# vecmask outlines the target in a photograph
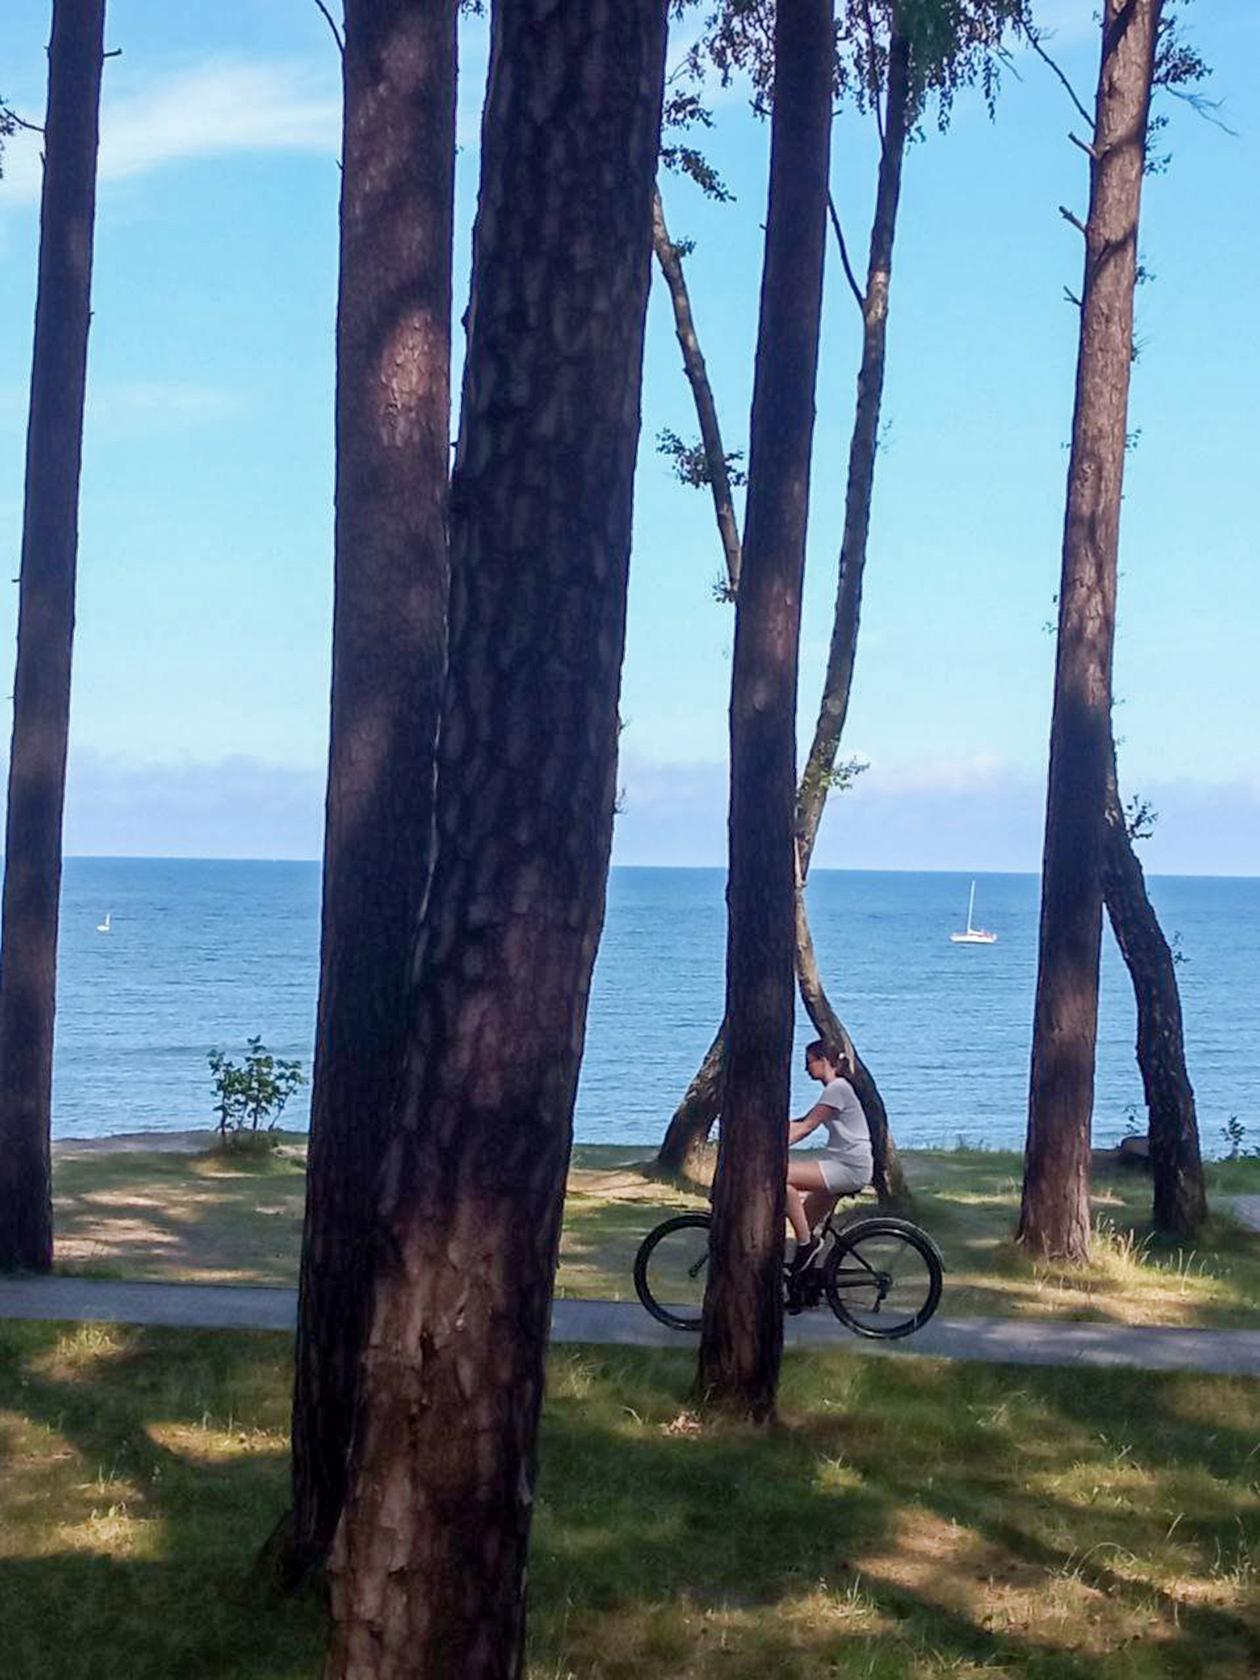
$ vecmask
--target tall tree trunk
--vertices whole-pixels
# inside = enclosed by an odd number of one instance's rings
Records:
[[[1137,1006],[1137,1055],[1145,1092],[1154,1193],[1153,1219],[1157,1226],[1179,1237],[1194,1238],[1208,1213],[1194,1094],[1186,1067],[1182,1015],[1174,958],[1147,894],[1142,867],[1136,855],[1122,809],[1114,769],[1108,780],[1103,865],[1103,892],[1111,925],[1132,979]]]
[[[440,731],[437,858],[416,954],[417,985],[398,1128],[388,1147],[378,1212],[379,1251],[355,1423],[351,1483],[330,1565],[333,1620],[327,1677],[516,1678],[523,1669],[524,1583],[549,1316],[589,983],[601,927],[615,793],[619,695],[655,166],[663,85],[666,0],[558,7],[553,0],[500,0],[493,17],[461,432],[452,487],[450,656]]]
[[[850,448],[844,522],[831,641],[820,710],[797,801],[797,838],[803,881],[807,878],[850,701],[860,619],[860,608],[871,513],[886,358],[887,323],[894,239],[909,118],[910,45],[908,39],[896,30],[890,36],[883,134],[863,305],[863,343]]]
[[[343,155],[338,323],[336,580],[321,967],[293,1414],[294,1535],[290,1568],[299,1577],[324,1561],[341,1511],[360,1350],[370,1301],[370,1240],[378,1175],[390,1132],[409,1017],[411,957],[432,860],[436,734],[444,672],[447,581],[446,525],[450,427],[450,339],[456,44],[456,0],[346,0]]]
[[[796,831],[802,879],[806,879],[828,794],[851,695],[872,499],[886,358],[887,315],[902,166],[908,137],[910,54],[908,38],[895,31],[890,40],[883,132],[863,312],[863,344],[850,453],[837,593],[826,677],[814,737],[796,797]],[[676,249],[669,243],[662,211],[657,220],[656,248],[674,306],[676,326],[695,400],[716,509],[722,507],[718,474],[729,502],[724,450]],[[685,1173],[722,1109],[723,1028],[719,1032],[669,1123],[657,1157],[658,1167],[670,1173]],[[878,1085],[854,1052],[858,1075],[855,1087],[867,1118],[876,1167],[875,1185],[881,1200],[903,1198],[907,1187]],[[808,1012],[819,1033],[853,1043],[827,1001],[815,960],[803,898],[795,908],[799,986]],[[719,510],[719,527],[730,577],[738,577],[739,549],[733,550]]]
[[[1063,552],[1043,869],[1039,959],[1033,1032],[1028,1133],[1019,1239],[1038,1255],[1082,1261],[1088,1256],[1090,1229],[1088,1190],[1101,924],[1104,811],[1112,761],[1111,682],[1118,541],[1126,438],[1140,198],[1160,0],[1104,0],[1102,61],[1097,95],[1079,351]]]
[[[27,447],[13,723],[9,768],[0,962],[0,1270],[50,1271],[53,1251],[50,1155],[53,1050],[62,837],[74,626],[79,497],[95,207],[100,89],[103,62],[104,0],[54,0],[50,46],[38,279]]]
[[[732,675],[725,1098],[696,1391],[705,1403],[764,1420],[774,1413],[783,1335],[783,1239],[790,1073],[794,1021],[795,735],[799,630],[813,433],[831,112],[832,0],[801,0],[777,9],[769,201],[750,437],[747,531],[738,599]]]

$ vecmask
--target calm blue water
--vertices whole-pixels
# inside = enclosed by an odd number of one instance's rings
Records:
[[[318,956],[319,867],[300,863],[70,859],[64,875],[54,1125],[58,1138],[207,1125],[213,1121],[206,1051],[216,1045],[238,1053],[256,1032],[274,1052],[310,1066]],[[835,1002],[882,1086],[896,1135],[903,1145],[953,1143],[957,1137],[1021,1148],[1024,1129],[1038,906],[1036,877],[1005,875],[978,878],[976,922],[1000,934],[994,947],[952,946],[947,935],[965,922],[969,879],[958,875],[819,871],[810,882],[815,944]],[[617,868],[611,876],[607,922],[593,992],[575,1131],[581,1141],[654,1143],[705,1049],[722,1008],[725,927],[722,871]],[[1220,1127],[1235,1113],[1260,1139],[1260,1021],[1255,1010],[1260,879],[1159,878],[1150,886],[1167,934],[1179,936],[1189,1058],[1206,1152],[1220,1152]],[[1133,1055],[1134,1010],[1122,964],[1106,932],[1094,1135],[1104,1145],[1124,1133],[1127,1107],[1142,1103]],[[811,1089],[799,1070],[794,1079],[796,1113],[808,1106]],[[305,1093],[286,1112],[286,1124],[305,1124]],[[798,1025],[799,1049],[811,1035],[803,1015]],[[109,911],[112,932],[95,931]]]

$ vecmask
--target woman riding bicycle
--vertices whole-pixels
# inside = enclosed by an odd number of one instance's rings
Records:
[[[805,1072],[824,1087],[815,1104],[804,1117],[789,1122],[789,1145],[796,1144],[822,1126],[827,1130],[827,1142],[812,1158],[802,1155],[789,1157],[787,1184],[787,1214],[797,1241],[791,1270],[798,1273],[816,1253],[820,1244],[811,1232],[839,1195],[854,1193],[869,1184],[874,1171],[868,1124],[851,1082],[853,1067],[845,1052],[819,1039],[806,1046]]]

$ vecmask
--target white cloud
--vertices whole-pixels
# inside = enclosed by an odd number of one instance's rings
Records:
[[[324,767],[269,763],[247,756],[150,762],[72,745],[67,803],[66,851],[86,855],[319,858],[322,848]],[[1040,867],[1045,781],[1013,765],[959,760],[952,770],[926,761],[877,778],[874,768],[848,792],[830,799],[815,858],[816,868],[1036,873]],[[713,761],[661,764],[623,754],[620,777],[625,802],[615,828],[614,862],[622,865],[725,866],[728,780],[725,765]],[[1260,875],[1260,786],[1252,778],[1219,783],[1176,781],[1141,786],[1160,814],[1154,835],[1140,848],[1143,865],[1153,875]]]
[[[830,798],[814,861],[819,868],[1037,872],[1040,868],[1045,798],[1044,776],[991,755],[978,754],[943,760],[871,765],[848,792]],[[616,825],[614,860],[622,864],[722,866],[726,855],[727,783],[725,766],[715,762],[661,764],[625,755],[620,770],[625,803]],[[1142,863],[1153,874],[1260,874],[1260,789],[1253,778],[1216,783],[1177,780],[1140,786],[1160,815],[1153,837],[1142,847]]]
[[[88,379],[85,426],[95,440],[118,441],[149,434],[158,424],[166,431],[230,418],[242,408],[241,395],[228,389],[190,382],[155,380],[112,381]],[[29,391],[12,384],[0,388],[0,431],[25,431],[28,415]]]
[[[230,418],[241,410],[243,400],[232,390],[186,382],[156,380],[100,382],[95,384],[89,379],[87,398],[87,423],[95,435],[113,440],[149,433],[157,423],[165,430]]]
[[[1011,780],[1014,774],[1011,767],[997,755],[982,753],[906,764],[882,763],[855,749],[853,755],[870,764],[859,783],[865,795],[896,796],[923,793],[974,793],[997,787]]]
[[[240,754],[215,761],[186,760],[166,763],[149,763],[72,746],[67,791],[65,846],[67,853],[87,855],[286,858],[312,859],[321,856],[325,776],[323,770],[270,764]]]
[[[237,153],[260,152],[305,152],[337,157],[340,145],[340,91],[333,71],[301,61],[253,62],[245,60],[213,60],[125,84],[116,94],[106,88],[102,103],[99,179],[102,184],[133,178],[181,161]],[[6,147],[4,179],[0,183],[0,204],[28,204],[39,199],[41,185],[40,136],[20,131]]]

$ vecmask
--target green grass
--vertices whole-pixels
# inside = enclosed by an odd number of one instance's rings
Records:
[[[1092,1200],[1096,1235],[1092,1263],[1084,1269],[1034,1263],[1012,1240],[1020,1206],[1022,1159],[1015,1153],[970,1150],[907,1152],[907,1169],[916,1197],[916,1216],[940,1242],[948,1267],[945,1311],[954,1316],[993,1315],[1190,1326],[1244,1327],[1260,1325],[1260,1238],[1220,1209],[1221,1196],[1260,1192],[1260,1160],[1210,1164],[1207,1170],[1213,1212],[1194,1246],[1167,1240],[1151,1230],[1149,1176],[1131,1169],[1104,1169],[1094,1173]]]
[[[1036,1265],[1011,1239],[1019,1211],[1021,1161],[1017,1154],[966,1149],[905,1153],[918,1217],[942,1246],[948,1269],[943,1310],[952,1316],[1010,1316],[1192,1326],[1260,1326],[1260,1236],[1217,1211],[1194,1249],[1162,1241],[1149,1229],[1150,1183],[1145,1175],[1121,1170],[1099,1173],[1093,1187],[1097,1236],[1093,1264],[1083,1269]],[[244,1159],[162,1153],[90,1153],[59,1155],[54,1163],[58,1269],[99,1276],[234,1283],[293,1283],[297,1274],[305,1184],[301,1141],[290,1138],[274,1156]],[[645,1231],[672,1211],[707,1205],[702,1193],[669,1188],[636,1171],[642,1149],[580,1145],[571,1169],[557,1291],[562,1295],[632,1299],[632,1258]],[[1208,1178],[1213,1197],[1260,1192],[1260,1159],[1212,1164]]]
[[[837,1352],[786,1361],[782,1427],[766,1435],[728,1426],[702,1431],[687,1409],[688,1354],[566,1348],[552,1355],[531,1573],[531,1680],[807,1680],[982,1680],[1253,1680],[1259,1666],[1260,1384],[1224,1377],[865,1360]],[[286,1504],[289,1347],[283,1336],[34,1324],[0,1324],[0,1669],[8,1680],[183,1680],[315,1680],[324,1633],[319,1603],[271,1603],[251,1585],[251,1561]]]
[[[296,1281],[305,1194],[304,1145],[289,1141],[274,1154],[236,1158],[215,1153],[133,1152],[54,1152],[54,1212],[57,1269],[98,1276],[168,1281],[185,1280],[221,1283],[291,1283]]]

